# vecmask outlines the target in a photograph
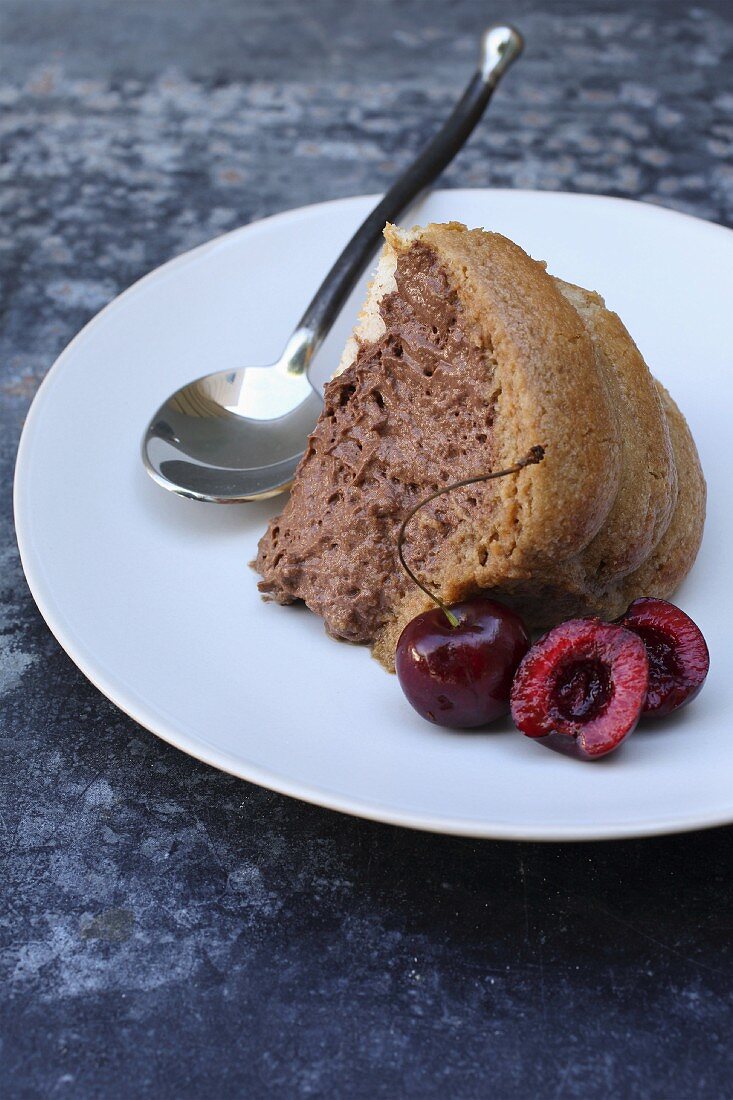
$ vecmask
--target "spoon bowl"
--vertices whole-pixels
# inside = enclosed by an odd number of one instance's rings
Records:
[[[153,417],[143,440],[143,462],[155,482],[190,499],[219,503],[239,503],[272,496],[288,489],[304,449],[304,444],[315,425],[322,408],[322,398],[309,381],[304,365],[308,361],[307,336],[297,332],[276,364],[209,374],[182,387],[168,398]]]

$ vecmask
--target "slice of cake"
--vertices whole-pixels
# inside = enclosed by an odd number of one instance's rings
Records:
[[[414,571],[449,604],[484,591],[516,607],[532,626],[547,626],[570,616],[593,614],[614,618],[638,595],[668,596],[691,568],[701,540],[706,490],[695,447],[682,415],[652,376],[624,326],[598,295],[555,279],[515,244],[499,235],[450,223],[403,232],[388,225],[385,246],[365,306],[334,378],[325,389],[325,406],[297,472],[289,501],[262,538],[256,563],[262,593],[282,603],[303,600],[336,638],[373,645],[376,657],[390,669],[401,629],[430,603],[403,572],[397,557],[397,535],[403,518],[419,501],[452,482],[511,465],[538,444],[545,449],[545,460],[506,478],[450,491],[420,510],[408,526],[404,553]]]

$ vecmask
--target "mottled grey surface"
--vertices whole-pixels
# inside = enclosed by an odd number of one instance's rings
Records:
[[[471,143],[447,174],[448,186],[504,185],[608,192],[665,204],[729,224],[733,223],[733,21],[730,3],[474,3],[298,3],[294,0],[0,0],[0,509],[0,830],[3,860],[0,914],[0,1091],[11,1097],[357,1097],[720,1098],[733,1094],[730,829],[660,840],[587,846],[480,843],[421,835],[343,818],[222,776],[169,748],[118,712],[86,682],[49,635],[25,588],[12,533],[10,488],[16,443],[28,403],[55,356],[84,322],[118,291],[169,256],[247,220],[310,201],[380,189],[424,138],[466,77],[479,27],[509,13],[526,33],[530,48]]]

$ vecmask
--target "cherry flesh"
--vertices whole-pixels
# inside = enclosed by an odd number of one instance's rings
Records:
[[[648,662],[644,645],[636,635],[617,625],[604,623],[597,619],[577,619],[563,623],[547,633],[527,653],[516,674],[511,694],[512,719],[522,733],[553,749],[585,759],[597,759],[615,750],[637,725],[646,696],[648,681]]]
[[[703,635],[693,620],[676,606],[664,600],[652,598],[640,598],[633,602],[619,622],[626,629],[638,635],[646,647],[649,664],[649,684],[643,711],[644,717],[661,717],[691,702],[701,690],[709,669],[709,651]]]
[[[484,725],[508,713],[511,687],[514,673],[530,645],[529,634],[519,615],[498,601],[477,597],[449,607],[459,624],[452,626],[444,611],[437,607],[415,617],[405,628],[397,644],[395,662],[398,679],[409,702],[423,718],[436,724],[454,728],[472,728]]]

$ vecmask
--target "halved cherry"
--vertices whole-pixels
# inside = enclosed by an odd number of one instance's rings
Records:
[[[661,717],[691,702],[701,690],[709,669],[709,651],[701,630],[686,613],[666,600],[644,597],[634,601],[618,622],[626,629],[638,635],[646,647],[649,665],[649,684],[643,711],[644,717]]]
[[[593,619],[575,619],[561,624],[546,634],[529,650],[518,669],[511,692],[511,711],[513,719],[520,731],[550,748],[586,759],[597,759],[615,750],[636,726],[646,697],[648,682],[648,662],[644,645],[639,637],[620,626]]]

